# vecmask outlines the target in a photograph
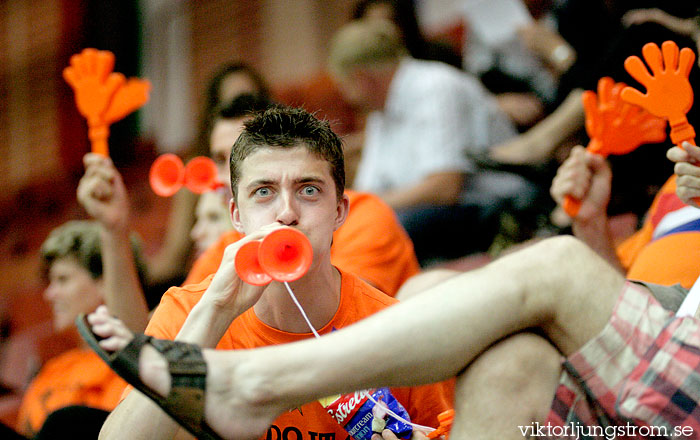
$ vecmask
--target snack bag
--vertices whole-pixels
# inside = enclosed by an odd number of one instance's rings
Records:
[[[380,433],[383,429],[388,429],[395,433],[398,438],[409,439],[413,430],[411,425],[395,418],[387,413],[387,408],[405,420],[410,422],[410,417],[403,406],[395,399],[388,388],[380,388],[366,391],[358,391],[352,394],[338,395],[318,400],[328,412],[348,433],[354,440],[370,440],[375,431]],[[367,397],[369,393],[380,404],[377,405]]]

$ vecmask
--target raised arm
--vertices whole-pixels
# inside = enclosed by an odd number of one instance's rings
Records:
[[[559,168],[550,188],[550,192],[555,201],[561,205],[568,194],[581,201],[580,209],[573,221],[572,228],[575,236],[583,241],[614,267],[623,272],[621,264],[617,256],[608,225],[607,208],[610,199],[612,174],[609,166],[604,158],[598,155],[589,153],[581,146],[576,146],[572,151],[569,157]]]
[[[105,304],[113,314],[123,320],[128,327],[135,331],[143,331],[148,321],[148,308],[132,251],[129,229],[129,201],[125,186],[120,175],[109,158],[98,154],[90,153],[84,157],[85,173],[78,186],[77,195],[79,201],[89,215],[101,224],[101,237]]]

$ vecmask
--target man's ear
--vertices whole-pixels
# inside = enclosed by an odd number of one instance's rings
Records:
[[[229,203],[229,207],[232,223],[235,229],[240,233],[244,234],[243,228],[242,224],[240,220],[240,213],[235,202],[235,197],[232,197]]]
[[[337,230],[345,221],[347,217],[349,210],[349,197],[345,194],[343,194],[342,198],[337,204],[337,215],[335,221],[335,225],[334,230]]]

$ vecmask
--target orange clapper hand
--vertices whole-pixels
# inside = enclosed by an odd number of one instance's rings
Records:
[[[107,156],[108,152],[107,139],[109,135],[109,125],[119,120],[140,107],[148,100],[149,82],[131,78],[128,83],[122,74],[113,72],[114,64],[114,55],[110,52],[87,48],[80,53],[72,56],[70,60],[70,65],[63,70],[63,77],[74,90],[76,104],[79,111],[86,119],[88,124],[88,135],[91,142],[93,152]]]
[[[611,77],[602,77],[598,83],[598,94],[591,91],[585,91],[582,96],[583,105],[585,114],[585,125],[590,141],[587,147],[588,152],[602,156],[627,154],[643,144],[661,142],[666,139],[666,120],[653,115],[641,108],[623,101],[621,97],[622,90],[627,86],[623,83],[615,83]],[[567,194],[564,200],[563,207],[566,213],[573,218],[577,215],[581,205],[581,201]]]
[[[693,105],[693,92],[688,77],[695,59],[695,53],[687,47],[680,50],[674,41],[667,41],[662,44],[661,50],[655,43],[648,43],[642,47],[642,55],[652,71],[651,75],[639,57],[630,55],[625,61],[624,66],[628,73],[646,88],[645,94],[631,87],[626,87],[622,92],[622,99],[630,103],[638,105],[655,115],[663,118],[669,121],[671,141],[676,145],[681,146],[682,142],[687,141],[694,145],[695,132],[692,126],[687,121],[686,114]]]

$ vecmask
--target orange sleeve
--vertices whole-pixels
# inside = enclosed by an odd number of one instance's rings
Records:
[[[652,240],[654,229],[654,223],[652,220],[658,215],[659,207],[661,201],[665,194],[674,193],[676,188],[675,181],[675,174],[669,178],[659,190],[654,199],[648,211],[642,228],[621,243],[617,248],[617,254],[624,269],[627,270],[633,265],[639,254]]]
[[[221,236],[217,242],[196,259],[183,284],[184,285],[196,284],[204,280],[207,276],[216,272],[223,258],[224,251],[228,245],[239,240],[244,235],[234,230],[231,230]]]
[[[156,308],[146,328],[145,333],[156,338],[174,340],[181,328],[190,312],[199,300],[208,287],[213,276],[208,276],[202,282],[195,284],[182,287],[171,287],[163,296],[160,303]]]
[[[336,231],[331,256],[332,263],[345,271],[353,273],[389,295],[393,296],[407,279],[419,272],[420,268],[416,258],[412,242],[396,217],[392,209],[377,196],[367,193],[361,193],[348,190],[346,194],[350,197],[350,210],[344,225]]]
[[[651,242],[653,231],[653,227],[649,221],[646,221],[642,228],[626,239],[617,247],[616,251],[622,267],[627,271],[632,265],[641,250]]]
[[[126,383],[118,376],[92,351],[85,349],[73,349],[49,360],[29,386],[23,397],[17,420],[17,430],[25,435],[32,437],[40,430],[47,417],[51,412],[70,405],[84,405],[110,411],[116,406]]]
[[[637,255],[627,274],[628,279],[636,280],[663,285],[671,285],[679,283],[684,287],[690,289],[700,274],[700,267],[697,263],[700,259],[700,232],[693,231],[668,235],[653,241],[643,248]]]

